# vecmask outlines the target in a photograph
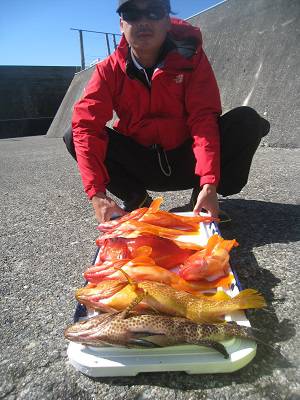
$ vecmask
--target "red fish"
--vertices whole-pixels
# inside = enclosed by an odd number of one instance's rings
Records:
[[[181,248],[171,240],[157,236],[147,234],[149,235],[142,235],[135,238],[129,239],[119,237],[110,239],[106,239],[100,250],[99,257],[102,262],[111,260],[126,259],[132,259],[136,257],[138,249],[144,245],[152,248],[151,257],[158,266],[169,269],[182,264],[187,258],[193,254],[194,250],[185,249]],[[199,245],[198,248],[202,248]]]
[[[136,252],[137,257],[131,260],[128,259],[112,261],[107,261],[102,264],[88,268],[84,274],[85,279],[94,284],[98,284],[104,281],[113,280],[126,281],[126,277],[120,270],[120,269],[137,282],[145,280],[163,283],[173,287],[173,288],[195,294],[202,290],[209,290],[221,286],[225,288],[229,288],[233,279],[233,275],[231,274],[224,278],[218,279],[212,281],[202,280],[195,282],[188,282],[183,279],[176,273],[170,271],[155,264],[154,260],[150,257],[152,248],[145,246],[138,248]]]
[[[103,277],[110,273],[107,271],[115,271],[115,267],[117,269],[123,268],[122,267],[131,260],[127,259],[123,259],[121,260],[109,260],[102,263],[101,261],[90,267],[85,271],[83,275],[85,279],[89,282],[93,283],[97,283],[103,280]]]

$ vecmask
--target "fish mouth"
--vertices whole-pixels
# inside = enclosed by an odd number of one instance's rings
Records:
[[[96,343],[100,342],[100,341],[99,337],[98,339],[92,337],[96,334],[98,330],[97,326],[89,324],[89,320],[85,320],[87,321],[82,321],[79,323],[77,323],[68,327],[64,330],[64,335],[66,339],[75,342],[79,342],[83,344],[91,344],[95,342]]]
[[[74,340],[83,341],[90,336],[90,332],[88,329],[85,331],[82,330],[82,328],[72,326],[67,328],[66,328],[64,332],[64,335],[66,339],[74,341]]]
[[[75,295],[75,296],[78,301],[83,300],[87,300],[91,299],[95,301],[103,299],[109,298],[120,291],[122,289],[127,285],[126,281],[122,282],[118,281],[116,281],[112,283],[111,287],[108,286],[104,287],[99,286],[93,287],[84,287],[76,290]]]
[[[87,330],[88,330],[98,325],[96,323],[92,323],[91,324],[91,319],[83,319],[78,322],[74,323],[74,324],[69,326],[65,329],[65,333],[74,333],[83,332],[85,328]],[[96,321],[94,320],[96,319],[92,320],[92,321]]]

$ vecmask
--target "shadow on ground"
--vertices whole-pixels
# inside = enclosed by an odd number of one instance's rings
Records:
[[[221,208],[228,212],[232,219],[231,223],[220,227],[224,236],[228,233],[236,235],[242,244],[245,251],[251,250],[252,248],[262,246],[266,244],[277,243],[286,243],[295,242],[300,240],[300,231],[299,227],[300,215],[300,204],[291,204],[275,203],[264,201],[237,199],[227,199],[220,202]]]
[[[248,383],[253,382],[264,375],[272,375],[273,370],[294,367],[291,362],[281,355],[280,349],[273,344],[284,342],[295,336],[295,327],[292,321],[286,318],[279,322],[273,304],[279,302],[285,302],[284,298],[279,299],[274,298],[273,289],[282,281],[269,270],[259,265],[252,250],[257,247],[279,243],[286,244],[300,240],[299,222],[300,218],[300,207],[296,205],[265,202],[252,200],[231,199],[226,201],[220,206],[233,217],[231,223],[220,227],[222,234],[225,238],[237,238],[240,244],[232,258],[232,264],[236,268],[242,287],[254,287],[263,293],[268,303],[268,309],[248,312],[248,317],[254,327],[258,328],[257,337],[269,345],[259,345],[256,357],[250,364],[241,370],[231,374],[213,375],[189,375],[178,372],[142,374],[134,377],[100,378],[95,381],[108,383],[112,385],[157,385],[159,375],[160,386],[181,390],[194,390],[228,386],[234,383]],[[274,390],[280,393],[280,385],[274,385]],[[136,400],[141,397],[137,396]]]

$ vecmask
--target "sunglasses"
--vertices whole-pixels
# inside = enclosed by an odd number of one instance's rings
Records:
[[[165,8],[160,6],[156,6],[158,7],[150,7],[146,9],[129,8],[121,12],[120,15],[123,20],[127,22],[135,22],[140,20],[144,17],[149,20],[156,21],[158,21],[162,19],[166,16],[167,12]]]

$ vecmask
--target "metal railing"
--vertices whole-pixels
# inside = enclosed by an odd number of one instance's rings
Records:
[[[83,36],[83,32],[93,33],[105,35],[108,55],[112,54],[111,53],[111,49],[110,38],[112,38],[113,42],[114,49],[118,48],[117,47],[117,41],[116,37],[121,36],[123,36],[122,35],[114,33],[108,32],[95,31],[76,28],[70,28],[71,30],[78,31],[79,33],[80,48],[81,62],[81,68],[83,71],[86,67],[85,56],[84,47]]]

